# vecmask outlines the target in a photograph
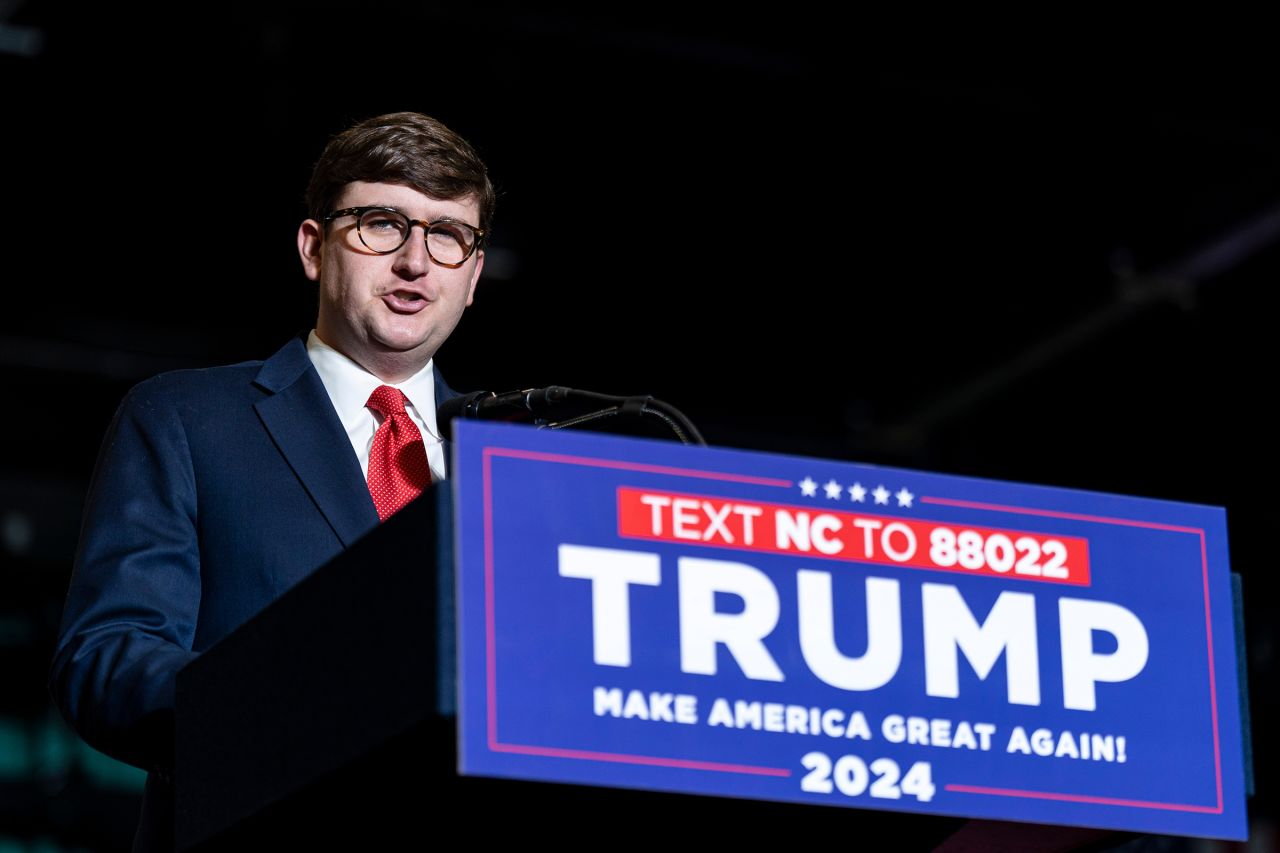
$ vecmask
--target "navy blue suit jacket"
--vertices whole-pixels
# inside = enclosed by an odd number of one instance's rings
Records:
[[[379,523],[356,455],[301,339],[296,337],[267,361],[161,374],[134,387],[123,401],[106,436],[90,488],[77,557],[51,673],[51,692],[65,717],[89,744],[109,755],[166,776],[171,763],[175,677],[179,669]],[[455,395],[435,372],[437,403]]]

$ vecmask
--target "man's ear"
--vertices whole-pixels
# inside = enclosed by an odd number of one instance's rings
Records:
[[[484,260],[485,256],[483,250],[478,250],[476,264],[469,286],[468,294],[466,302],[466,306],[470,306],[473,300],[474,292],[484,264]]]
[[[306,277],[313,281],[319,281],[321,266],[321,253],[323,238],[323,226],[315,220],[309,219],[303,221],[299,227],[297,238],[298,251]]]

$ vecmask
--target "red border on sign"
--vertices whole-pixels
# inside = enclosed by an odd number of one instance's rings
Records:
[[[792,775],[791,769],[685,760],[670,757],[600,752],[504,743],[497,738],[497,698],[495,640],[492,489],[491,459],[495,456],[592,467],[639,471],[692,478],[791,488],[793,481],[707,471],[507,448],[485,447],[482,452],[484,517],[486,676],[488,747],[492,751],[621,763],[663,766],[732,773],[786,777]],[[1221,814],[1223,810],[1222,771],[1205,531],[1201,528],[1186,527],[1112,517],[922,496],[920,502],[1024,515],[1035,515],[1185,533],[1199,536],[1200,544],[1214,750],[1217,804],[1213,806],[1133,800],[1064,793],[988,787],[950,783],[943,786],[948,791],[981,795],[1039,799],[1166,810]]]

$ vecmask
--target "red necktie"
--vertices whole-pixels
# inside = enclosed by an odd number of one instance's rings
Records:
[[[371,445],[368,469],[368,486],[380,519],[385,520],[422,492],[432,480],[421,433],[405,409],[406,399],[402,391],[383,384],[373,391],[366,405],[384,416]]]

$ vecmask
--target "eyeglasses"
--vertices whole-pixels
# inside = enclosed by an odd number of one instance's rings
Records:
[[[357,217],[356,225],[359,238],[366,247],[379,254],[388,254],[396,251],[406,243],[415,224],[423,227],[427,253],[434,262],[449,268],[458,268],[473,254],[483,239],[485,231],[459,221],[446,219],[429,222],[413,219],[394,209],[380,206],[363,206],[343,209],[329,214],[323,219],[326,223],[343,216],[351,215]]]

